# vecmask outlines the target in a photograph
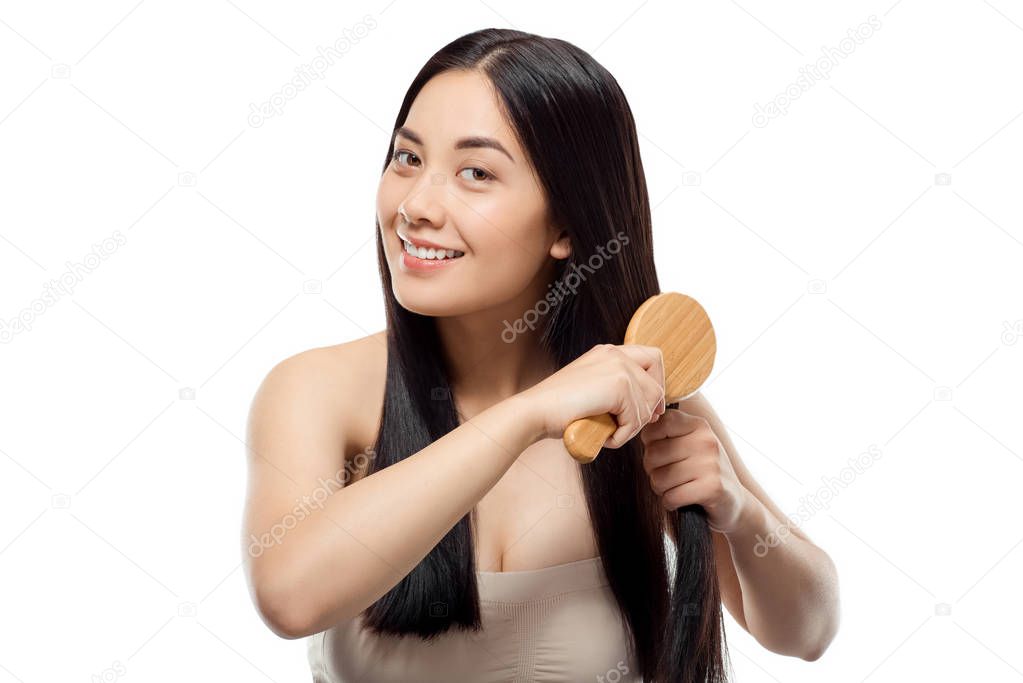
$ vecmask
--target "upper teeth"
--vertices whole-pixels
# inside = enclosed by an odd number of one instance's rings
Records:
[[[441,249],[418,247],[407,241],[403,240],[405,250],[412,255],[422,259],[427,259],[442,260],[446,258],[456,258],[462,256],[464,252],[451,249]]]

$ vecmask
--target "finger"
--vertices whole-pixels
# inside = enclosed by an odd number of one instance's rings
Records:
[[[697,479],[698,475],[692,472],[692,468],[683,463],[673,463],[654,469],[649,474],[650,486],[657,495],[663,495],[667,491],[678,486],[686,484]]]
[[[662,352],[659,347],[631,344],[618,347],[627,358],[635,363],[642,372],[637,372],[635,380],[640,386],[644,397],[643,406],[647,411],[639,410],[639,415],[644,425],[651,421],[653,416],[663,414],[666,404],[664,390],[664,376]]]
[[[629,417],[621,438],[621,443],[623,444],[635,437],[648,422],[651,414],[648,404],[648,400],[644,394],[644,390],[642,385],[634,381],[631,387],[630,395],[631,399],[628,413]]]
[[[664,408],[664,397],[665,375],[663,357],[663,353],[659,347],[655,346],[632,344],[626,344],[618,347],[622,352],[639,365],[648,376],[657,384],[660,398],[654,413],[662,413]]]
[[[665,409],[665,399],[663,386],[651,378],[646,373],[636,378],[643,396],[644,402],[643,406],[648,412],[642,413],[642,417],[650,417],[642,424],[645,426],[653,416],[662,414]]]
[[[685,483],[671,488],[662,493],[660,497],[662,506],[667,510],[672,510],[697,503],[705,498],[704,493],[705,486],[700,479],[695,479]]]
[[[657,415],[663,413],[665,402],[663,385],[664,379],[662,353],[658,347],[632,344],[613,347],[639,368],[632,373],[631,400],[627,402],[622,411],[615,416],[619,426],[605,444],[607,447],[616,448],[621,446],[632,438]]]
[[[659,440],[687,435],[698,429],[703,420],[700,416],[689,414],[677,409],[667,409],[659,421],[648,425],[643,429],[641,437],[645,445]]]
[[[693,455],[694,451],[682,444],[665,441],[658,441],[644,447],[642,462],[643,467],[648,475],[660,468],[677,463],[686,461]]]
[[[618,425],[604,444],[604,448],[619,448],[630,439],[632,430],[632,424],[634,419],[630,414],[632,411],[632,401],[626,400],[620,412],[616,413],[612,413],[612,416],[618,424]]]
[[[656,348],[657,354],[657,360],[656,364],[647,370],[647,374],[655,381],[657,387],[655,394],[657,398],[657,404],[654,411],[656,415],[663,414],[666,408],[666,398],[665,373],[663,357],[663,352],[657,347],[650,348]]]
[[[625,412],[622,415],[616,416],[619,426],[609,438],[605,444],[605,447],[612,448],[619,448],[632,438],[634,429],[633,424],[625,419]]]
[[[617,347],[617,348],[635,362],[639,364],[644,370],[648,370],[652,368],[657,368],[659,372],[654,375],[655,376],[659,373],[663,381],[663,359],[661,350],[658,346],[654,346],[635,344],[624,344]]]
[[[654,409],[651,405],[650,393],[657,391],[656,384],[644,374],[632,375],[632,382],[630,388],[630,398],[626,421],[622,426],[622,433],[618,435],[620,444],[623,444],[636,436],[651,421]]]

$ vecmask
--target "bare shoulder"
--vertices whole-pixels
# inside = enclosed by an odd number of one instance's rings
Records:
[[[374,334],[338,344],[305,350],[281,360],[270,370],[259,389],[261,402],[289,409],[306,409],[308,415],[328,420],[335,431],[345,455],[355,453],[373,444],[378,430],[385,389],[387,352],[385,330]]]

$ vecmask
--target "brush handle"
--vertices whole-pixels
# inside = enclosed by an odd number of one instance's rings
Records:
[[[566,429],[563,436],[563,441],[570,455],[581,464],[587,464],[593,461],[606,441],[618,428],[617,422],[611,414],[605,414],[585,418],[574,421]],[[666,404],[666,409],[677,409],[680,404],[679,400]]]
[[[563,436],[563,440],[567,450],[576,461],[582,464],[587,464],[594,460],[607,440],[619,428],[612,414],[606,414],[582,418],[571,423],[566,429]]]

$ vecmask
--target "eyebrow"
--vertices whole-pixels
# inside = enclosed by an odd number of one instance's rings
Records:
[[[459,139],[454,145],[454,149],[484,148],[488,148],[496,150],[502,153],[506,156],[514,163],[516,162],[512,156],[498,140],[492,138],[480,136],[472,136]],[[403,126],[396,129],[395,134],[400,135],[410,140],[417,145],[423,146],[423,142],[421,137],[409,128]]]

